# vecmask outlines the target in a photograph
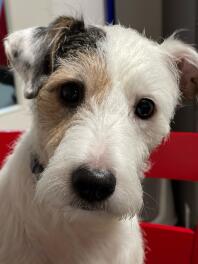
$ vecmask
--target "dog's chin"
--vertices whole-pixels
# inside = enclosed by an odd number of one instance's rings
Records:
[[[128,218],[131,218],[132,216],[130,212],[121,212],[112,210],[110,206],[107,201],[102,202],[98,203],[92,203],[86,202],[82,200],[76,200],[71,203],[69,207],[70,207],[69,214],[67,209],[64,215],[67,219],[68,218],[73,221],[74,220],[82,220],[101,219],[115,219],[120,220]]]
[[[94,221],[94,224],[99,223],[104,223],[105,221],[109,221],[117,219],[117,217],[111,213],[101,209],[97,209],[92,207],[70,207],[69,214],[67,209],[64,214],[64,216],[65,220],[71,223],[84,223],[92,225]]]

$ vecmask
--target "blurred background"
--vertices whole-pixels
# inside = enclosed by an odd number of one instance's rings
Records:
[[[19,79],[9,70],[2,43],[7,34],[16,30],[28,27],[46,25],[55,17],[59,15],[67,15],[80,16],[82,13],[86,23],[92,23],[102,25],[108,23],[120,23],[126,26],[130,26],[141,32],[145,31],[147,37],[150,37],[160,42],[166,37],[172,34],[175,30],[182,29],[179,33],[180,38],[188,43],[193,44],[197,47],[198,43],[198,5],[197,0],[123,0],[41,0],[34,0],[30,1],[24,0],[0,0],[0,130],[8,129],[21,130],[28,129],[30,122],[30,117],[25,109],[26,108],[23,96],[22,85]],[[147,179],[144,181],[145,205],[142,214],[142,219],[154,222],[189,227],[194,227],[198,219],[198,187],[197,183],[185,182],[180,182],[165,180]],[[183,106],[178,109],[174,120],[172,124],[172,130],[177,131],[198,132],[198,107],[196,101],[184,101]]]

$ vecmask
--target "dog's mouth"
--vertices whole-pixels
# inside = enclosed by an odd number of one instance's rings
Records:
[[[99,216],[106,217],[115,218],[119,220],[125,219],[132,216],[127,212],[125,213],[121,213],[113,211],[108,201],[109,200],[106,200],[102,202],[93,203],[93,204],[83,200],[78,199],[74,199],[70,204],[71,208],[75,210],[81,210],[88,213],[91,218],[92,214],[94,216],[98,215],[96,216],[101,217]]]
[[[78,209],[89,211],[99,211],[108,212],[108,208],[107,203],[106,201],[100,202],[96,202],[92,203],[79,199],[74,199],[70,204],[71,207]]]

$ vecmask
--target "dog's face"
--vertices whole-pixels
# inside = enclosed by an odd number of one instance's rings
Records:
[[[45,28],[32,28],[11,34],[5,41],[6,50],[11,63],[25,81],[25,97],[33,99],[34,119],[35,130],[38,134],[42,151],[41,156],[45,154],[47,166],[37,184],[36,196],[40,201],[48,203],[52,209],[56,208],[67,215],[78,213],[89,209],[93,215],[95,211],[102,211],[117,217],[132,216],[138,212],[142,205],[142,198],[141,179],[147,166],[147,161],[150,153],[169,132],[169,124],[180,95],[190,96],[196,94],[197,84],[197,76],[198,56],[194,49],[172,37],[164,41],[161,45],[149,40],[134,30],[118,26],[94,27],[90,26],[86,27],[83,22],[67,17],[61,17]]]

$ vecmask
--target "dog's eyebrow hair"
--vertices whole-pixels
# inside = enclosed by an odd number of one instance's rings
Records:
[[[73,82],[79,82],[83,83],[83,81],[81,79],[77,78],[61,78],[63,79],[55,80],[54,81],[47,85],[46,89],[50,92],[52,92],[56,90],[58,85],[59,86],[66,84],[64,83]]]
[[[83,82],[83,80],[82,76],[78,73],[74,71],[71,70],[71,71],[67,69],[67,71],[65,68],[63,63],[63,66],[61,67],[50,75],[48,79],[44,85],[45,89],[49,90],[47,91],[52,91],[59,85],[69,81],[78,81]]]

